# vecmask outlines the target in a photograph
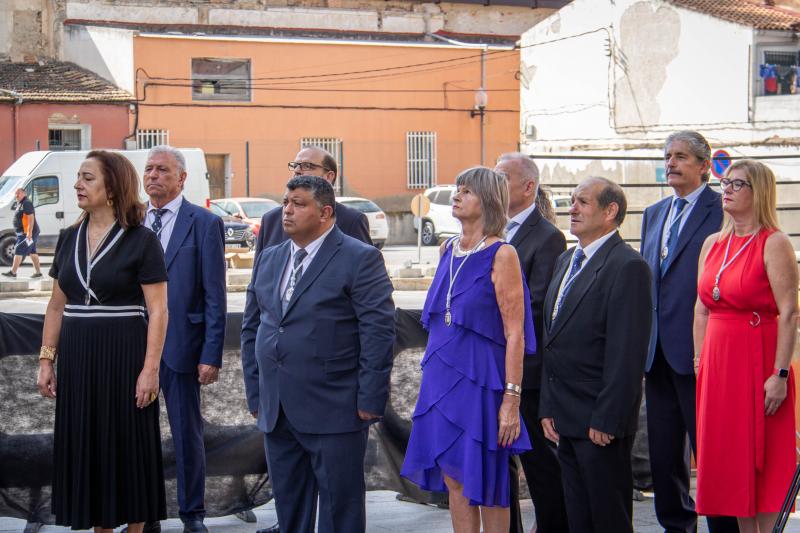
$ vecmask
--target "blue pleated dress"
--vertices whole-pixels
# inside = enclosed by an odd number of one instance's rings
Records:
[[[413,417],[412,430],[401,474],[425,490],[441,492],[447,491],[443,477],[443,473],[464,485],[463,493],[472,505],[508,507],[509,503],[509,457],[530,450],[531,444],[523,422],[520,435],[509,449],[498,446],[498,414],[504,395],[506,342],[502,320],[491,277],[494,258],[503,242],[499,241],[471,255],[457,277],[452,291],[451,304],[452,325],[448,327],[444,320],[452,246],[448,246],[442,258],[427,296],[422,315],[423,326],[429,331],[428,345],[421,364],[423,373],[419,395]],[[525,354],[533,354],[537,350],[528,289],[523,279],[525,316],[524,320]],[[453,269],[454,273],[466,257],[454,257]]]

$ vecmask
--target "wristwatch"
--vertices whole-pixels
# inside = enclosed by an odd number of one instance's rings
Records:
[[[788,378],[789,374],[789,370],[785,368],[775,368],[773,374],[781,378]]]

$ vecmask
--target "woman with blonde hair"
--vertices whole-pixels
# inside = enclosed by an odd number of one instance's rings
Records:
[[[532,448],[519,411],[524,354],[535,353],[535,338],[529,297],[515,249],[502,240],[507,221],[508,189],[505,177],[487,168],[475,167],[462,172],[456,179],[457,191],[453,198],[453,214],[462,224],[462,233],[442,245],[440,262],[425,303],[422,316],[423,325],[429,330],[429,339],[422,363],[423,375],[410,438],[401,474],[426,490],[449,492],[451,518],[455,532],[479,533],[482,521],[485,533],[507,533],[509,529],[509,457]]]
[[[695,364],[698,371],[696,407],[697,415],[697,492],[696,507],[698,514],[737,516],[741,533],[771,532],[789,486],[795,465],[794,377],[790,366],[796,335],[798,272],[793,248],[787,235],[778,229],[776,206],[776,179],[769,167],[755,160],[740,160],[730,166],[721,180],[724,219],[722,231],[707,237],[700,255],[699,282],[694,324]]]

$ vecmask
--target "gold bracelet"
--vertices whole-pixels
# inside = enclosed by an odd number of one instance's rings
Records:
[[[51,346],[41,346],[39,358],[40,360],[44,359],[54,361],[56,356],[56,348]]]

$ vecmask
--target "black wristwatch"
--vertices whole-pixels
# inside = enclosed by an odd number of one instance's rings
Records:
[[[774,375],[779,377],[780,378],[788,378],[789,374],[789,370],[785,368],[775,368],[774,371]]]

